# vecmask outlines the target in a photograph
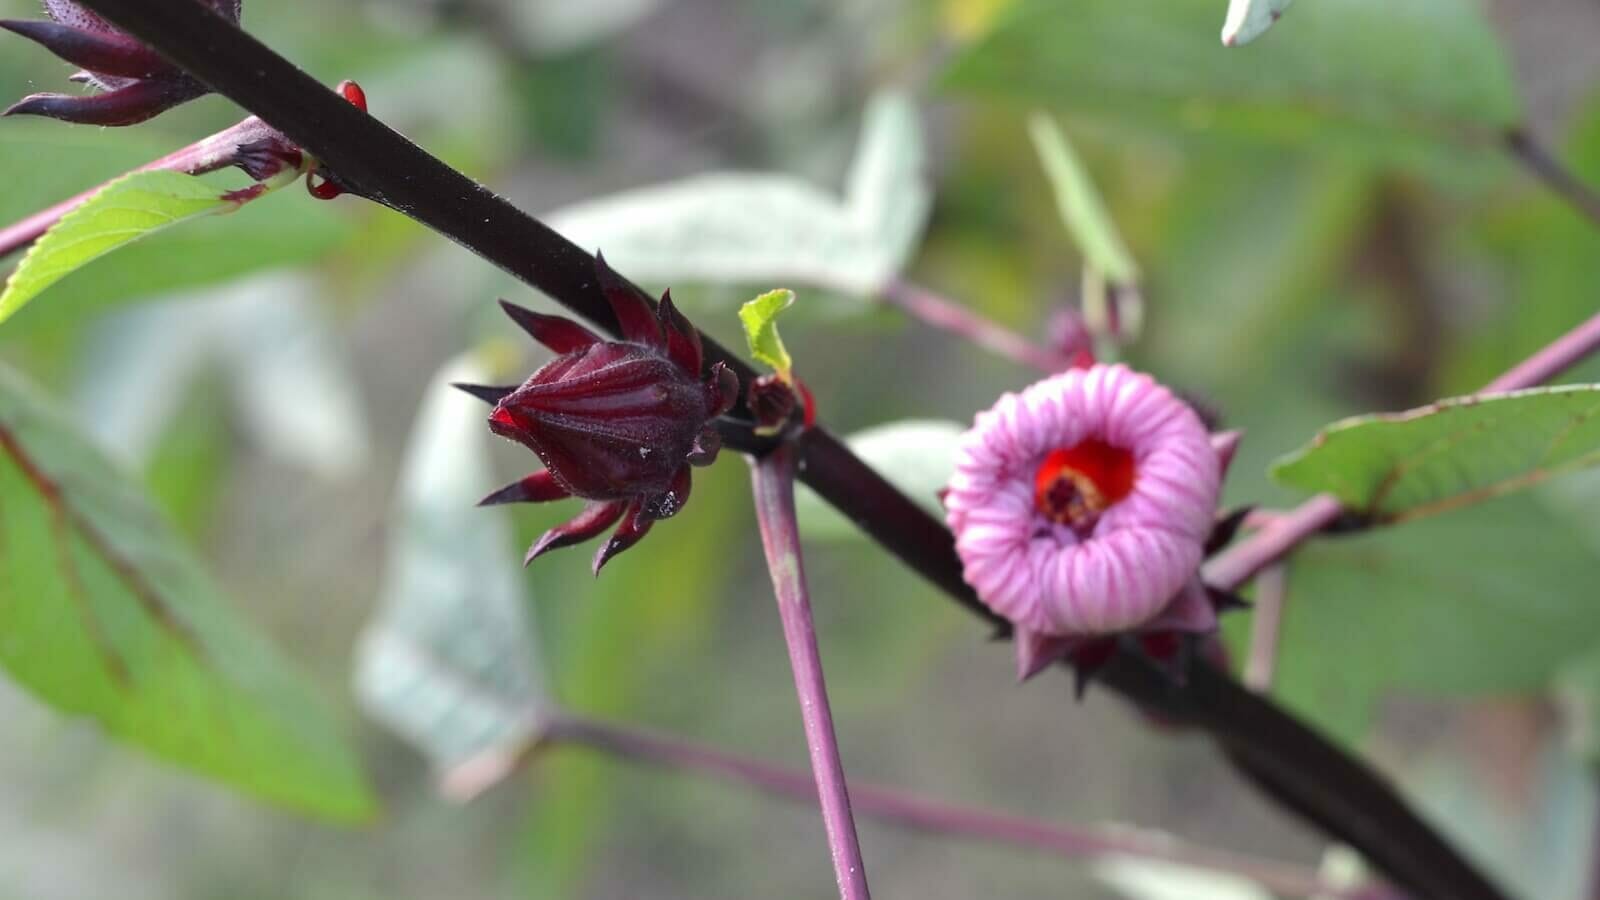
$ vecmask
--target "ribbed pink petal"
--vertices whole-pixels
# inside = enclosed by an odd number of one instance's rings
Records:
[[[999,399],[961,438],[944,503],[966,578],[986,604],[1040,641],[1052,638],[1078,638],[1136,630],[1156,624],[1188,631],[1215,621],[1195,576],[1214,517],[1222,469],[1209,435],[1193,409],[1153,379],[1119,364],[1067,371]],[[1132,492],[1104,511],[1092,529],[1081,535],[1042,516],[1034,507],[1034,476],[1046,454],[1093,439],[1127,450],[1136,462]]]

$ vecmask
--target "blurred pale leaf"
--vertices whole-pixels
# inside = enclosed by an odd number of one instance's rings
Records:
[[[1573,753],[1591,766],[1600,766],[1600,645],[1575,658],[1558,674],[1555,685],[1555,695],[1560,705],[1568,744]]]
[[[619,270],[647,282],[769,283],[795,281],[857,295],[871,295],[904,267],[914,250],[931,208],[931,192],[924,173],[925,155],[917,114],[911,100],[903,94],[882,94],[870,103],[843,200],[793,175],[716,173],[623,193],[558,210],[549,216],[550,225],[584,247],[602,249]]]
[[[1571,386],[1528,390],[1479,398],[1449,398],[1411,411],[1349,418],[1325,428],[1307,447],[1279,461],[1271,470],[1276,481],[1308,491],[1333,493],[1349,508],[1379,520],[1395,521],[1433,514],[1524,488],[1559,473],[1600,463],[1600,386]]]
[[[904,493],[942,519],[943,514],[936,497],[953,475],[957,440],[965,429],[957,423],[932,420],[905,420],[868,428],[848,436],[845,441],[855,453]],[[805,537],[832,540],[860,538],[862,532],[802,484],[797,492],[797,512]]]
[[[1051,104],[1073,114],[1163,132],[1201,132],[1327,148],[1336,147],[1430,164],[1441,147],[1498,147],[1504,129],[1518,122],[1519,107],[1507,61],[1491,30],[1471,0],[1327,0],[1308,4],[1250,52],[1227,52],[1213,39],[1218,0],[1025,0],[1004,13],[990,32],[956,55],[944,78],[949,88],[1020,101]]]
[[[247,279],[220,292],[170,300],[118,313],[98,328],[84,358],[77,394],[79,402],[101,410],[85,427],[112,453],[133,464],[141,464],[182,407],[190,383],[220,369],[229,384],[238,421],[264,451],[329,479],[355,472],[368,457],[367,428],[357,385],[334,331],[309,299],[316,285],[289,274]]]
[[[659,0],[586,0],[576,3],[566,0],[502,0],[498,4],[508,18],[518,40],[528,47],[547,53],[554,53],[571,50],[603,39],[638,22],[657,7]]]
[[[1527,741],[1510,755],[1502,744],[1498,751],[1471,727],[1454,732],[1455,740],[1438,741],[1423,751],[1397,756],[1397,780],[1428,820],[1514,897],[1558,900],[1588,896],[1597,797],[1592,768],[1565,754],[1552,742],[1535,743],[1537,732],[1526,718],[1493,707],[1476,713],[1478,728],[1504,726],[1509,741]],[[1520,728],[1530,729],[1526,735],[1514,734]]]
[[[256,280],[245,289],[230,291],[225,305],[218,309],[218,360],[225,364],[239,421],[256,444],[278,459],[289,461],[330,480],[355,473],[368,458],[365,416],[354,374],[331,326],[309,300],[316,286],[291,275]]]
[[[1600,642],[1600,617],[1593,615],[1592,588],[1597,558],[1579,535],[1526,494],[1371,533],[1313,542],[1293,559],[1274,694],[1324,730],[1349,743],[1362,738],[1378,698],[1396,692],[1452,696],[1541,691],[1571,658]],[[1229,644],[1241,659],[1248,640],[1248,614],[1224,617]]]
[[[0,294],[0,322],[4,320],[56,282],[89,263],[123,245],[191,219],[237,207],[236,203],[219,194],[218,189],[199,178],[179,173],[158,171],[134,173],[112,182],[63,217],[32,245],[6,283],[5,291]]]
[[[1291,4],[1294,0],[1230,0],[1221,33],[1221,41],[1226,46],[1241,46],[1252,41],[1267,30]]]
[[[1047,115],[1037,114],[1030,118],[1029,131],[1046,173],[1054,189],[1059,213],[1088,264],[1101,275],[1115,283],[1132,284],[1138,281],[1138,269],[1081,160],[1055,121]]]
[[[469,357],[448,365],[433,380],[422,403],[400,479],[379,609],[360,640],[355,676],[356,689],[367,711],[420,749],[434,764],[446,794],[462,799],[487,788],[510,770],[533,735],[543,694],[538,669],[538,656],[524,612],[518,561],[504,510],[474,505],[495,486],[489,464],[484,404],[451,386],[454,382],[495,383],[494,376]]]
[[[770,367],[786,381],[790,380],[793,365],[792,359],[783,342],[777,328],[776,318],[795,303],[795,293],[785,288],[764,293],[740,306],[739,315],[752,356],[758,361]]]
[[[357,759],[322,698],[227,603],[186,548],[136,489],[20,376],[0,368],[0,497],[0,527],[5,539],[0,574],[8,590],[0,632],[0,660],[20,684],[62,711],[95,719],[108,733],[185,767],[284,805],[339,820],[362,820],[375,810]]]
[[[1091,868],[1094,876],[1119,894],[1132,900],[1272,900],[1272,894],[1253,882],[1236,875],[1171,863],[1131,857],[1112,857],[1094,863]]]

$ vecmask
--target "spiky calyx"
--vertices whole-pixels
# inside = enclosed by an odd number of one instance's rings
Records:
[[[459,386],[494,405],[488,424],[493,432],[529,447],[547,467],[489,495],[482,503],[542,502],[576,496],[589,502],[578,516],[546,533],[528,549],[527,562],[552,549],[585,541],[616,525],[616,532],[594,557],[594,571],[641,539],[656,521],[676,514],[687,501],[691,485],[690,466],[710,464],[721,443],[712,421],[733,406],[739,390],[736,377],[719,363],[702,375],[704,360],[699,334],[665,294],[655,311],[637,289],[613,273],[602,260],[596,261],[600,284],[621,326],[623,341],[605,341],[575,322],[501,302],[509,316],[536,340],[559,354],[518,387]]]

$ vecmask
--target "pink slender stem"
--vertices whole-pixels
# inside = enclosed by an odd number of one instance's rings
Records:
[[[774,587],[796,685],[814,778],[839,890],[842,900],[871,900],[831,714],[804,574],[793,494],[795,471],[793,446],[785,444],[753,464],[754,498],[765,552]]]
[[[1299,544],[1339,518],[1345,510],[1336,497],[1321,493],[1281,516],[1248,538],[1212,559],[1203,569],[1203,579],[1207,584],[1225,591],[1237,590],[1263,569],[1277,562],[1297,548]]]
[[[1262,570],[1258,577],[1254,598],[1249,653],[1242,675],[1242,680],[1246,686],[1260,693],[1268,693],[1274,680],[1282,617],[1287,589],[1287,562],[1279,562]]]
[[[984,317],[925,288],[897,278],[890,281],[882,290],[882,299],[932,327],[945,331],[1019,363],[1049,373],[1059,372],[1069,367],[1073,361],[1065,355],[1038,344]]]
[[[1485,386],[1481,393],[1494,393],[1523,389],[1540,384],[1562,373],[1600,348],[1600,314],[1597,314],[1551,343]]]
[[[1169,836],[1135,829],[1074,826],[943,803],[900,790],[857,782],[852,792],[853,807],[863,815],[926,833],[978,840],[998,845],[1031,848],[1070,860],[1091,860],[1117,855],[1152,859],[1234,874],[1281,894],[1304,897],[1326,897],[1341,900],[1397,900],[1399,894],[1385,885],[1369,884],[1357,887],[1335,887],[1310,870],[1279,862],[1188,844]],[[547,715],[540,739],[548,745],[581,746],[630,761],[713,776],[783,798],[815,803],[818,789],[809,774],[662,735],[558,712]]]
[[[1265,568],[1288,555],[1302,542],[1335,521],[1345,510],[1332,495],[1323,494],[1312,498],[1212,560],[1204,568],[1203,575],[1208,584],[1223,590],[1236,590]],[[1596,314],[1486,385],[1479,393],[1497,393],[1534,387],[1560,374],[1600,349],[1600,314]]]
[[[251,117],[225,130],[137,168],[134,172],[157,171],[171,171],[194,175],[204,174],[239,164],[242,150],[247,144],[278,134],[255,117]],[[43,210],[0,230],[0,259],[30,245],[66,215],[103,188],[102,184]]]

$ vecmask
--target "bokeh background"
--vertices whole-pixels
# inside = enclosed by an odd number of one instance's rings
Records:
[[[280,643],[338,705],[385,804],[381,819],[361,829],[319,824],[177,772],[0,686],[0,895],[22,898],[826,897],[834,889],[815,812],[692,776],[640,769],[579,749],[553,749],[464,806],[440,798],[427,759],[357,704],[361,634],[398,594],[396,557],[432,539],[441,596],[510,583],[528,627],[521,681],[573,709],[804,767],[804,740],[739,459],[697,473],[693,504],[594,580],[585,550],[556,553],[507,581],[521,547],[571,509],[515,509],[514,538],[478,524],[419,539],[407,491],[437,500],[455,472],[402,472],[431,382],[465,352],[489,368],[527,371],[543,359],[497,312],[496,297],[552,308],[484,263],[400,217],[353,200],[321,205],[292,189],[233,216],[169,232],[72,276],[0,328],[0,359],[29,373],[148,485],[246,615]],[[360,80],[376,114],[536,215],[703,172],[770,172],[842,192],[871,98],[890,88],[912,99],[932,203],[905,275],[1041,341],[1051,315],[1078,302],[1082,260],[1060,220],[1025,128],[1039,90],[950,90],[945,71],[1005,13],[1003,1],[655,0],[251,0],[247,27],[323,81]],[[1084,68],[1049,104],[1078,146],[1143,272],[1148,322],[1129,359],[1193,393],[1248,435],[1227,487],[1230,500],[1282,507],[1298,498],[1266,479],[1266,466],[1337,417],[1467,392],[1592,312],[1600,279],[1600,234],[1493,149],[1426,146],[1397,155],[1309,130],[1267,141],[1196,109],[1118,115],[1119,76],[1162,63],[1154,40],[1147,59]],[[1600,614],[1592,609],[1600,534],[1595,482],[1573,475],[1541,490],[1377,536],[1325,542],[1295,562],[1277,690],[1285,703],[1368,755],[1499,876],[1531,898],[1577,898],[1584,886],[1596,802],[1583,751],[1585,654],[1600,647]],[[1133,822],[1211,844],[1314,865],[1327,849],[1318,836],[1244,786],[1199,737],[1156,729],[1101,691],[1075,703],[1062,677],[1012,684],[1011,654],[931,588],[865,543],[821,523],[808,550],[820,635],[850,776],[1054,820]],[[828,424],[846,433],[903,420],[960,422],[1034,374],[921,326],[833,278],[784,279],[801,296],[784,332]],[[1576,169],[1600,183],[1600,7],[1587,0],[1406,4],[1485,17],[1512,70],[1524,122]],[[213,96],[134,129],[108,131],[17,120],[0,121],[0,219],[11,221],[237,120],[238,110]],[[950,842],[863,822],[869,870],[883,896],[1115,897],[1089,867],[1024,851]],[[674,296],[701,327],[738,346],[737,303],[776,282],[672,283]],[[67,67],[9,35],[0,41],[0,98],[63,88]],[[1167,4],[1060,3],[1089,17],[1136,15],[1160,35]],[[536,466],[533,457],[496,443],[484,490]],[[626,222],[590,223],[595,240],[626,273]],[[1172,19],[1221,25],[1223,0],[1173,2]],[[681,222],[684,247],[718,238],[714,225]],[[471,448],[430,457],[478,476]],[[0,15],[32,16],[33,2],[0,0]]]

